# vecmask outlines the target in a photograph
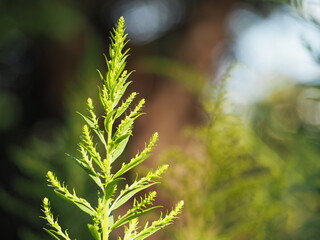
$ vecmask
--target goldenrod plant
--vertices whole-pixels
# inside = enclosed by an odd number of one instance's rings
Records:
[[[126,179],[122,176],[144,161],[150,156],[158,138],[158,133],[153,134],[149,142],[143,150],[127,162],[123,162],[118,169],[115,165],[124,151],[132,133],[134,121],[142,114],[141,110],[145,102],[143,98],[133,109],[129,109],[137,94],[133,92],[124,100],[123,96],[130,83],[128,79],[132,72],[128,72],[125,68],[129,49],[124,49],[127,43],[125,29],[125,21],[121,16],[116,27],[111,34],[111,44],[109,50],[109,57],[105,56],[108,72],[104,75],[98,70],[103,85],[99,89],[99,98],[103,111],[103,116],[97,116],[93,100],[89,97],[87,101],[88,114],[80,114],[85,122],[82,131],[81,141],[78,145],[81,157],[70,156],[89,176],[97,186],[97,200],[95,204],[77,195],[75,189],[71,190],[63,183],[59,181],[56,175],[50,170],[47,174],[49,186],[53,187],[56,194],[75,205],[82,211],[90,216],[92,220],[87,226],[94,240],[108,240],[112,231],[124,225],[124,233],[116,238],[120,240],[140,240],[145,239],[157,231],[172,223],[183,208],[183,201],[178,202],[174,209],[150,223],[146,223],[143,227],[139,227],[139,217],[159,207],[154,205],[156,192],[152,191],[137,199],[135,195],[158,183],[157,179],[166,171],[169,165],[164,165],[155,170],[151,170],[144,176],[138,177],[131,183],[121,184]],[[43,218],[47,220],[49,228],[44,229],[56,239],[73,239],[59,224],[58,219],[53,216],[48,198],[44,198],[42,209],[44,214]],[[115,215],[115,211],[129,202],[133,198],[132,207],[122,215]]]

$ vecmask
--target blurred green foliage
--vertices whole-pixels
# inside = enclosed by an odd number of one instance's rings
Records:
[[[56,198],[46,186],[45,174],[50,169],[59,171],[60,177],[75,185],[80,186],[79,193],[85,193],[90,196],[96,193],[91,191],[91,185],[84,180],[86,176],[67,159],[65,153],[73,154],[69,149],[74,149],[78,141],[78,133],[81,129],[81,121],[75,111],[81,111],[87,95],[94,96],[96,91],[93,79],[99,78],[94,69],[100,65],[102,57],[95,54],[102,51],[102,45],[95,34],[89,34],[86,41],[83,58],[73,84],[69,89],[65,97],[64,115],[65,121],[63,126],[50,119],[41,121],[34,125],[31,135],[27,137],[22,147],[11,146],[9,152],[20,172],[12,177],[10,192],[3,188],[0,191],[0,204],[2,209],[11,214],[24,223],[17,231],[20,239],[29,240],[44,239],[47,234],[42,231],[43,223],[39,217],[41,213],[39,207],[44,196],[50,196]],[[82,15],[78,13],[64,2],[58,1],[53,2],[49,5],[43,1],[32,1],[30,2],[21,2],[18,7],[13,4],[5,4],[1,2],[0,26],[2,34],[0,38],[0,45],[4,46],[23,33],[32,38],[44,36],[60,41],[64,41],[78,33],[85,25]],[[86,222],[83,216],[59,199],[53,204],[53,208],[59,207],[67,217],[61,221],[72,227],[77,235],[86,236],[87,231],[82,228],[81,222]],[[5,122],[1,119],[1,126],[6,127],[14,122],[10,120],[17,110],[13,107],[11,112],[7,111]],[[11,109],[11,107],[6,107],[11,95],[1,93],[1,108]],[[10,101],[11,106],[17,101]]]
[[[58,208],[64,213],[64,217],[61,222],[69,226],[76,235],[86,236],[87,231],[84,227],[87,219],[72,206],[70,206],[61,200],[46,187],[46,182],[45,175],[49,169],[58,172],[60,177],[66,181],[70,182],[70,186],[77,185],[79,194],[85,194],[90,197],[94,197],[96,192],[91,190],[94,185],[87,181],[87,176],[64,154],[67,153],[77,155],[76,151],[69,149],[75,149],[79,139],[78,134],[81,130],[82,122],[75,111],[84,111],[83,104],[87,95],[95,96],[96,86],[89,79],[98,78],[98,74],[93,70],[98,65],[100,61],[96,55],[90,55],[94,52],[100,51],[101,49],[97,50],[96,40],[92,39],[87,48],[84,66],[79,74],[81,75],[75,83],[77,87],[73,90],[69,90],[66,98],[65,121],[64,125],[58,125],[49,121],[44,121],[36,125],[33,130],[33,135],[29,136],[23,147],[12,146],[10,152],[12,157],[21,173],[14,176],[13,181],[12,188],[9,193],[4,189],[0,190],[0,206],[27,224],[18,229],[19,239],[28,240],[44,239],[48,234],[42,231],[43,223],[39,217],[41,214],[39,207],[44,196],[50,196],[51,199],[57,199],[53,205],[53,209]]]
[[[29,35],[37,36],[42,35],[54,39],[64,41],[73,36],[82,28],[86,27],[86,22],[82,14],[68,1],[52,1],[33,0],[29,1],[0,1],[0,32],[2,33],[0,37],[0,46],[10,41],[21,31]]]
[[[280,90],[272,95],[269,99],[256,105],[252,120],[253,128],[262,141],[267,145],[280,157],[281,175],[281,181],[287,184],[283,190],[286,194],[285,199],[288,205],[293,207],[289,215],[295,217],[296,225],[290,233],[292,239],[316,239],[320,234],[320,207],[319,203],[320,197],[320,163],[319,158],[320,154],[319,147],[320,140],[319,109],[319,103],[320,91],[314,87],[306,86],[296,86],[296,87]]]
[[[170,160],[171,168],[165,189],[171,192],[177,199],[181,198],[185,199],[185,215],[180,223],[180,227],[167,235],[175,237],[170,239],[209,239],[235,240],[240,239],[252,240],[281,239],[316,239],[320,234],[319,210],[320,166],[318,145],[319,145],[320,130],[318,126],[310,126],[302,121],[302,116],[298,114],[297,97],[302,101],[314,101],[317,96],[311,95],[313,99],[301,94],[307,88],[301,87],[289,88],[274,94],[264,101],[255,105],[251,122],[245,122],[241,117],[225,112],[223,105],[227,102],[224,87],[225,82],[228,77],[228,72],[219,84],[212,87],[206,87],[203,103],[204,109],[207,119],[201,126],[186,128],[186,137],[188,144],[182,147],[175,147],[164,156],[165,161]],[[315,107],[308,110],[315,111]]]

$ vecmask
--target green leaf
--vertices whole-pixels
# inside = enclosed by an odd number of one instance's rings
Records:
[[[121,168],[114,176],[114,177],[118,177],[122,175],[130,170],[141,163],[146,159],[152,155],[150,154],[143,154],[141,153],[136,157],[132,159],[131,160],[129,163],[125,164],[123,164]]]
[[[100,229],[98,227],[91,224],[87,224],[87,226],[91,234],[95,240],[100,240],[101,238],[100,239],[100,234],[98,230]]]
[[[90,119],[79,112],[77,113],[82,116],[82,117],[89,126],[90,128],[95,129],[96,129],[96,126]]]
[[[97,175],[98,174],[91,169],[93,168],[91,168],[84,162],[75,157],[72,156],[68,154],[65,154],[73,160],[83,169],[87,172],[87,173],[94,181],[103,191],[103,188],[104,190],[103,185],[100,179]]]
[[[103,185],[100,178],[96,176],[92,175],[89,176],[94,180],[94,181],[101,189],[101,190],[105,189],[103,187]]]
[[[123,194],[123,196],[118,199],[118,200],[114,202],[110,209],[110,211],[112,211],[118,208],[128,201],[130,199],[137,193],[153,185],[157,184],[157,182],[153,182],[145,185],[139,185],[135,188],[134,189],[127,192]]]
[[[119,143],[117,147],[113,150],[111,163],[115,161],[123,152],[124,151],[127,144],[129,140],[131,134],[129,134],[123,141]]]
[[[121,142],[127,138],[129,138],[131,135],[131,131],[128,132],[130,133],[123,134],[123,135],[118,137],[115,139],[113,144],[116,145],[120,144]]]
[[[105,147],[107,146],[106,141],[104,137],[104,132],[99,129],[94,129],[94,131],[99,138],[102,143]]]
[[[103,99],[103,94],[101,89],[99,85],[98,88],[98,94],[101,105],[102,103],[103,109],[106,109],[106,107],[105,103]]]
[[[58,240],[61,240],[58,236],[53,233],[56,231],[52,230],[48,230],[50,229],[42,228],[53,237]]]
[[[88,207],[83,204],[85,203],[81,203],[72,199],[71,198],[66,196],[58,191],[58,189],[56,189],[54,190],[57,195],[63,199],[64,199],[74,204],[80,209],[84,212],[90,215],[90,216],[94,216],[95,214],[95,212],[91,209]]]
[[[91,216],[95,216],[95,212],[94,211],[83,204],[82,203],[74,202],[75,205],[79,207],[82,211],[90,215]]]
[[[132,82],[130,81],[126,83],[117,91],[117,99],[115,99],[114,105],[115,107],[118,103],[120,99],[123,95],[127,88]],[[126,76],[129,77],[129,76],[130,75]]]
[[[111,213],[108,218],[109,227],[110,225],[111,227],[114,223],[114,217],[112,213]]]
[[[104,119],[104,126],[106,131],[108,132],[109,128],[108,129],[109,124],[110,124],[114,121],[113,117],[116,111],[117,110],[113,110],[110,112],[106,113],[106,115]]]
[[[100,70],[98,69],[96,69],[99,75],[101,80],[102,80],[103,82],[104,78]]]
[[[72,203],[73,203],[75,202],[68,197],[61,193],[56,189],[54,191],[57,195],[63,199]]]
[[[112,226],[112,230],[113,229],[117,228],[127,223],[131,220],[135,218],[139,217],[155,209],[162,207],[163,206],[155,206],[144,210],[138,211],[140,212],[135,212],[128,216],[122,219],[117,220],[115,224]]]
[[[67,154],[66,155],[73,160],[84,170],[90,175],[95,175],[95,171],[94,173],[91,168],[84,162],[77,158],[71,155]]]
[[[105,189],[104,193],[105,191],[105,199],[110,199],[112,196],[117,185],[120,180],[125,180],[125,178],[117,178],[113,180],[106,185]]]

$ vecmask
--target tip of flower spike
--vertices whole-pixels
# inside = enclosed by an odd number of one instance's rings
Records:
[[[47,177],[49,177],[49,178],[53,177],[53,172],[49,171],[47,173]]]
[[[123,24],[125,23],[125,20],[123,16],[122,15],[119,19],[118,23],[119,21],[119,25],[120,23]]]
[[[118,26],[117,27],[121,29],[123,29],[125,25],[125,20],[123,16],[121,16],[118,21],[118,25],[117,23]]]
[[[184,201],[182,200],[177,203],[177,208],[182,209],[184,205]]]
[[[89,129],[88,125],[84,124],[82,129],[84,133],[88,133],[89,131]]]
[[[93,109],[93,102],[91,98],[88,98],[87,100],[87,104],[90,109]]]
[[[47,197],[46,196],[43,200],[43,204],[46,205],[48,205],[49,201]]]
[[[173,209],[171,213],[174,215],[176,215],[182,212],[182,210],[184,206],[184,201],[182,200],[180,201],[176,204],[174,209]]]
[[[154,144],[157,144],[155,143],[159,140],[159,136],[158,132],[157,132],[153,133],[153,134],[151,138],[151,142]]]

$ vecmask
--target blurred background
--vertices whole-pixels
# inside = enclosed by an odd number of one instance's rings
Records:
[[[76,154],[82,121],[77,113],[85,110],[84,103],[88,96],[95,97],[99,77],[95,69],[106,70],[102,53],[107,53],[110,31],[120,16],[125,16],[131,51],[127,69],[135,69],[130,90],[139,92],[139,96],[147,99],[146,112],[136,123],[134,134],[124,158],[134,155],[156,130],[160,133],[160,141],[153,158],[146,162],[144,167],[155,167],[163,161],[170,163],[171,169],[160,188],[159,203],[169,208],[179,199],[187,201],[184,213],[176,224],[156,235],[154,239],[227,240],[266,239],[318,239],[320,235],[320,89],[320,2],[316,0],[119,0],[54,0],[34,0],[24,1],[0,0],[0,172],[0,205],[1,229],[8,239],[34,240],[51,238],[42,229],[46,223],[39,218],[41,201],[45,195],[51,198],[54,211],[63,225],[67,227],[71,236],[77,236],[81,239],[90,239],[85,226],[88,219],[71,206],[56,197],[46,185],[45,173],[50,169],[71,186],[76,186],[78,194],[93,199],[96,193],[84,174],[73,162],[66,158],[65,153]]]

